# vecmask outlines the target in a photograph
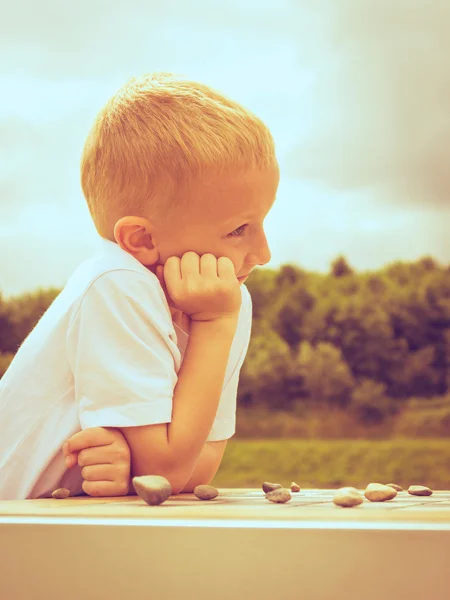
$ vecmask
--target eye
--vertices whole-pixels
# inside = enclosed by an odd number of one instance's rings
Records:
[[[231,237],[241,237],[243,234],[248,225],[246,224],[241,226],[229,234],[227,234]]]

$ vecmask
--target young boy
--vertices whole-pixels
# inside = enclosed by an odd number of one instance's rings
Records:
[[[228,439],[234,434],[238,377],[249,343],[251,324],[251,298],[243,283],[253,268],[271,260],[262,224],[275,199],[280,175],[273,140],[268,128],[249,111],[205,85],[162,73],[131,80],[101,110],[86,141],[81,164],[82,188],[102,246],[100,253],[80,266],[19,349],[0,383],[0,500],[48,497],[57,487],[66,487],[74,494],[109,496],[131,494],[130,476],[159,473],[170,480],[174,495],[211,481],[219,467]]]

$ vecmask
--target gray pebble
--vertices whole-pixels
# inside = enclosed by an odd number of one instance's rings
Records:
[[[352,487],[345,487],[338,490],[335,494],[333,498],[333,502],[338,506],[345,507],[351,507],[359,505],[364,502],[364,497],[356,488]]]
[[[372,502],[382,502],[386,501],[391,500],[397,496],[397,491],[391,487],[378,483],[370,483],[367,487],[364,493],[365,497]]]
[[[267,493],[266,494],[266,499],[272,502],[277,503],[285,503],[291,500],[291,494],[289,490],[281,487]]]
[[[219,492],[215,487],[208,485],[199,485],[194,488],[194,493],[196,497],[202,500],[209,500],[214,498],[218,496]]]
[[[52,492],[52,497],[56,499],[65,499],[70,496],[70,490],[65,488],[59,488]]]
[[[262,488],[265,493],[267,493],[276,489],[278,489],[282,488],[282,485],[277,483],[264,482],[262,485]]]
[[[133,477],[132,482],[137,495],[150,505],[158,505],[167,500],[172,493],[172,488],[170,482],[164,477],[156,475]]]
[[[390,483],[385,485],[392,488],[396,490],[397,492],[404,491],[402,487],[394,483]]]
[[[413,485],[409,487],[408,492],[409,494],[419,496],[430,496],[434,493],[433,492],[430,488],[423,486],[417,485]]]

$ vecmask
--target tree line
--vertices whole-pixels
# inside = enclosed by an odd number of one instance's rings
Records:
[[[240,378],[238,402],[241,407],[266,407],[271,410],[293,411],[300,406],[327,406],[352,411],[362,422],[378,423],[400,409],[405,400],[418,397],[424,401],[449,395],[450,375],[450,267],[441,265],[431,257],[425,257],[413,262],[396,261],[376,271],[356,272],[342,255],[334,260],[326,274],[308,271],[296,265],[287,264],[275,269],[264,268],[255,270],[246,282],[253,301],[252,338]],[[18,348],[60,290],[48,289],[6,299],[0,295],[0,377],[4,372]]]

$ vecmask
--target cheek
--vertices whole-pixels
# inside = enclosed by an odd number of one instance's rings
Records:
[[[236,248],[237,249],[226,249],[228,250],[225,254],[225,251],[223,255],[228,257],[233,263],[235,272],[237,274],[241,272],[244,261],[244,254]]]

